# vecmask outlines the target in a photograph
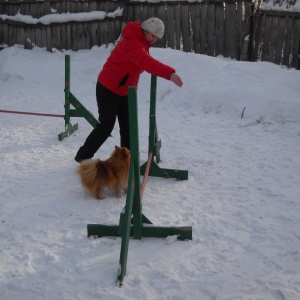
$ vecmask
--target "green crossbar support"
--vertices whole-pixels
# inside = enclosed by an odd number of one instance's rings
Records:
[[[64,88],[65,96],[65,106],[64,104],[65,112],[64,118],[65,122],[65,131],[58,135],[58,139],[61,141],[68,136],[78,129],[78,123],[74,124],[70,124],[70,117],[84,117],[94,128],[99,124],[98,120],[94,117],[92,113],[87,110],[80,102],[70,91],[70,55],[65,55],[65,90]],[[73,109],[69,108],[71,104],[75,108]]]
[[[160,161],[160,156],[161,140],[158,139],[158,135],[156,119],[156,97],[157,77],[153,75],[151,77],[150,107],[149,120],[149,140],[148,153],[154,153],[150,165],[149,176],[170,178],[174,178],[182,180],[188,180],[188,170],[179,170],[159,168],[158,164]],[[147,162],[145,162],[140,169],[141,174],[144,175],[146,167]],[[156,162],[154,162],[154,155],[156,158]]]
[[[118,282],[121,286],[126,272],[128,252],[129,242],[130,237],[134,237],[136,239],[140,239],[143,237],[149,237],[164,238],[168,236],[176,235],[179,240],[192,240],[192,226],[176,227],[158,227],[153,225],[151,221],[142,214],[142,199],[140,177],[139,140],[138,137],[137,94],[136,87],[129,87],[129,108],[130,130],[130,141],[131,155],[130,168],[128,182],[128,187],[125,206],[120,214],[119,225],[87,224],[87,235],[90,236],[102,237],[107,236],[122,236],[118,275]]]

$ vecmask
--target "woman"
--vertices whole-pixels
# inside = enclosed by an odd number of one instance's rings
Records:
[[[97,125],[89,135],[84,144],[78,151],[75,160],[79,163],[86,159],[92,158],[97,151],[110,135],[115,125],[116,117],[118,120],[120,129],[121,147],[127,147],[130,151],[129,125],[128,102],[128,86],[137,86],[139,80],[140,74],[144,71],[171,81],[179,87],[183,85],[181,78],[176,74],[175,69],[162,63],[150,56],[149,51],[150,46],[163,36],[164,32],[164,24],[159,18],[151,18],[142,23],[137,21],[128,23],[123,30],[121,41],[117,44],[104,65],[98,77],[96,88],[96,93],[100,124]]]

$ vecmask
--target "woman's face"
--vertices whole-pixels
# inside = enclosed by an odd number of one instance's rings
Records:
[[[157,37],[153,34],[147,31],[145,31],[145,35],[146,41],[150,44],[151,44],[155,43],[158,39],[158,37]]]

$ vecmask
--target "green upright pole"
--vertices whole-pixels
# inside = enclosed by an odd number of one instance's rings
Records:
[[[65,118],[64,116],[65,124],[65,128],[70,122],[70,102],[69,98],[70,90],[70,55],[65,55],[65,87],[64,91],[65,95],[65,102],[64,106],[65,110]]]
[[[188,179],[188,171],[186,170],[168,169],[159,167],[158,164],[160,161],[160,156],[161,140],[158,139],[157,125],[156,120],[156,102],[157,82],[157,78],[154,74],[151,77],[150,106],[149,121],[149,144],[148,149],[149,153],[153,153],[150,166],[149,176],[163,177],[168,178],[174,178],[182,180]],[[144,175],[146,167],[146,162],[140,168],[140,174]],[[154,155],[156,158],[156,162],[154,162]]]
[[[149,123],[149,144],[148,153],[153,153],[153,156],[157,157],[156,158],[156,162],[159,163],[160,161],[160,154],[159,150],[161,147],[161,142],[158,138],[157,126],[156,121],[156,103],[157,83],[157,77],[153,75],[151,77],[150,104]]]
[[[126,269],[128,253],[129,240],[131,229],[131,221],[133,217],[133,234],[135,239],[142,239],[142,215],[140,189],[140,174],[139,151],[138,125],[137,104],[137,94],[136,87],[129,87],[128,93],[129,109],[130,131],[130,150],[131,154],[130,169],[128,181],[128,187],[127,191],[126,204],[120,216],[120,224],[119,233],[121,233],[122,237],[120,256],[119,264],[118,279],[119,284],[121,284],[126,273]]]
[[[140,187],[140,168],[139,147],[138,124],[138,115],[137,96],[137,92],[136,87],[129,87],[128,93],[129,109],[130,131],[130,144],[131,158],[134,163],[133,168],[134,166],[135,183],[134,190],[135,188],[134,195],[132,213],[133,213],[134,235],[134,239],[142,239],[142,211],[141,206]]]
[[[70,122],[71,112],[70,107],[71,101],[71,97],[72,95],[70,91],[70,55],[65,55],[65,87],[64,91],[65,95],[65,105],[64,103],[65,113],[64,117],[65,123],[65,131],[61,133],[58,135],[58,139],[61,141],[66,137],[73,133],[74,131],[78,129],[78,125],[77,123],[73,125]]]
[[[126,270],[128,254],[129,241],[131,230],[131,220],[133,203],[134,195],[134,186],[136,181],[136,177],[134,173],[135,171],[133,165],[133,160],[131,157],[131,161],[128,181],[129,185],[126,200],[126,204],[121,214],[119,227],[121,227],[122,233],[121,235],[122,237],[120,255],[119,262],[118,277],[117,279],[119,284],[122,285],[123,279],[126,274]]]

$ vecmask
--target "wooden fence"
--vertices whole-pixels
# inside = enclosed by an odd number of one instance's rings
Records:
[[[40,47],[44,47],[48,50],[55,48],[60,50],[65,49],[71,49],[75,51],[81,49],[89,49],[93,46],[98,45],[107,44],[115,42],[120,35],[122,27],[122,16],[112,17],[108,15],[104,18],[99,20],[83,21],[52,22],[49,24],[44,24],[40,22],[33,24],[9,20],[0,18],[0,42],[11,46],[15,44],[23,45],[27,48],[31,48],[35,45]],[[0,15],[14,16],[18,13],[31,16],[38,20],[43,17],[52,15],[52,11],[58,14],[74,13],[105,12],[108,14],[112,13],[120,7],[124,7],[124,2],[120,1],[98,0],[91,1],[53,0],[10,0],[9,2],[5,0],[0,0]]]
[[[151,16],[155,16],[159,18],[164,22],[166,30],[164,37],[156,43],[158,47],[168,47],[185,51],[206,54],[212,56],[222,55],[233,58],[239,59],[242,52],[244,38],[249,34],[251,2],[247,0],[239,0],[235,1],[229,0],[224,1],[204,0],[201,2],[184,2],[172,1],[153,3],[131,1],[126,5],[125,21],[136,20],[143,20]]]
[[[283,65],[300,70],[300,12],[286,11],[280,11],[260,10],[254,15],[252,46],[250,58],[251,61],[257,61],[259,60],[272,62],[276,64]]]
[[[101,45],[115,42],[120,35],[123,23],[135,20],[142,21],[153,16],[160,18],[165,23],[166,31],[164,37],[156,43],[156,47],[168,47],[188,52],[192,52],[214,56],[221,55],[239,60],[265,60],[295,68],[299,68],[300,13],[265,11],[259,9],[260,4],[259,0],[254,3],[250,0],[227,0],[177,1],[146,2],[122,0],[83,0],[79,1],[63,0],[0,0],[0,43],[8,45],[20,44],[30,49],[35,45],[50,49],[88,49],[95,45]],[[106,16],[102,20],[55,22],[46,25],[39,22],[35,24],[28,24],[1,18],[1,15],[13,16],[18,13],[38,19],[56,12],[57,14],[70,13],[88,13],[93,11],[106,12]],[[119,8],[123,9],[122,16],[110,17],[108,13],[112,13]],[[289,0],[294,2],[299,0]]]

